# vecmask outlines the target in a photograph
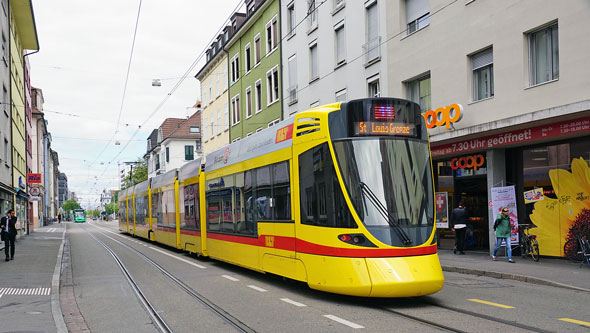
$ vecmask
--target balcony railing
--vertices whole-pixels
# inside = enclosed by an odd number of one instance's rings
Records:
[[[298,98],[297,91],[297,85],[296,85],[289,88],[288,88],[287,92],[289,97],[288,101],[288,105],[291,105],[297,102]]]
[[[367,65],[379,59],[380,59],[381,55],[381,36],[377,36],[368,42],[363,45],[363,51],[365,55],[365,65]]]

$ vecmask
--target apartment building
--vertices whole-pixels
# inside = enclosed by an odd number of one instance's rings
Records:
[[[10,90],[11,86],[10,82],[10,66],[9,41],[10,36],[8,14],[9,13],[8,0],[0,0],[0,40],[1,44],[0,65],[0,111],[0,150],[0,216],[5,216],[6,212],[14,207],[14,196],[15,192],[12,186],[13,182],[12,175],[12,147],[11,124],[11,115]]]
[[[330,0],[324,1],[307,0],[303,1],[281,1],[281,48],[283,72],[283,117],[320,105],[360,98],[381,96],[381,91],[388,91],[388,53],[382,51],[381,43],[385,41],[387,30],[388,2],[383,0],[377,1],[362,1]]]
[[[232,26],[226,26],[218,36],[206,52],[206,63],[200,71],[196,74],[195,78],[200,82],[202,107],[201,120],[202,128],[203,156],[224,146],[229,143],[229,112],[228,87],[228,65],[227,54],[223,49],[229,38],[232,32]]]
[[[516,205],[510,208],[514,223],[533,224],[544,255],[562,256],[564,242],[572,236],[570,228],[580,224],[583,209],[590,209],[590,180],[580,175],[590,173],[590,45],[587,41],[590,28],[586,23],[590,17],[587,0],[559,2],[549,0],[501,1],[397,0],[387,2],[387,34],[380,48],[388,53],[387,65],[389,69],[386,95],[407,98],[419,103],[424,111],[435,110],[430,135],[436,190],[447,194],[453,208],[462,200],[471,212],[472,247],[490,249],[495,243],[492,225],[497,214],[492,189],[508,187],[516,198]],[[451,231],[441,230],[440,245],[452,246]],[[529,203],[523,193],[538,190],[543,200]],[[462,118],[446,106],[461,104]],[[512,242],[517,243],[519,235],[515,231]]]
[[[229,60],[229,77],[230,141],[234,142],[260,131],[277,123],[282,119],[281,84],[280,29],[279,0],[246,0],[246,14],[235,13],[231,19],[231,23],[233,34],[224,48]]]

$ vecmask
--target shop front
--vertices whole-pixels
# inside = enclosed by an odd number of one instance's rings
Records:
[[[513,187],[514,207],[514,232],[519,224],[530,224],[535,227],[531,232],[536,235],[539,242],[541,255],[552,256],[564,256],[564,244],[578,233],[583,232],[590,238],[590,116],[577,118],[511,130],[485,136],[473,137],[450,143],[436,142],[431,144],[432,155],[435,174],[436,191],[446,193],[448,197],[448,215],[462,200],[471,215],[470,229],[467,233],[467,244],[470,249],[490,250],[494,242],[493,224],[498,206],[493,197],[493,189]],[[454,233],[448,228],[439,228],[439,247],[452,248],[454,244]],[[518,243],[517,234],[513,241]]]

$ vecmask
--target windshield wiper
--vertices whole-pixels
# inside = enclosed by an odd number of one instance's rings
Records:
[[[368,185],[363,182],[359,182],[361,191],[373,204],[381,215],[396,232],[401,239],[404,245],[410,245],[413,241],[409,237],[404,230],[399,224],[395,218],[387,209],[384,205],[370,188]]]

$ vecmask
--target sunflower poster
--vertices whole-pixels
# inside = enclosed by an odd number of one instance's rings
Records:
[[[551,256],[564,256],[564,246],[567,241],[573,238],[575,239],[577,234],[583,233],[590,238],[590,168],[587,162],[582,158],[576,158],[571,161],[571,171],[557,168],[549,171],[549,175],[555,194],[556,198],[545,197],[542,201],[535,202],[533,210],[530,216],[531,221],[538,227],[534,230],[538,240],[541,254]]]

